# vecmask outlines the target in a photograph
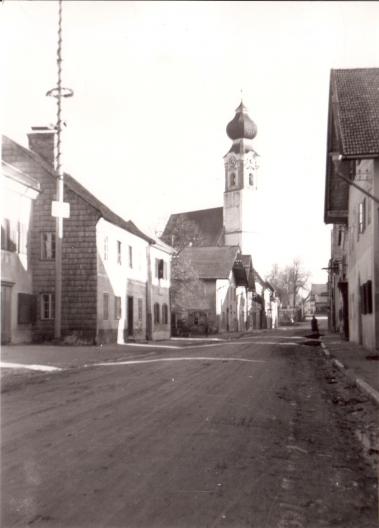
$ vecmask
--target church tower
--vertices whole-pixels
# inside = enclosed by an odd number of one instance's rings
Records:
[[[254,150],[252,142],[257,133],[257,126],[248,115],[247,110],[242,101],[236,110],[235,116],[228,124],[226,128],[227,135],[233,142],[231,148],[224,157],[225,171],[225,185],[223,215],[225,245],[240,245],[243,254],[256,254],[258,250],[257,244],[259,215],[257,205],[257,154]]]

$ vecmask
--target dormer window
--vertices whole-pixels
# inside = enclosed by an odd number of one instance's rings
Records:
[[[230,174],[230,186],[235,186],[236,184],[236,175],[234,172]]]

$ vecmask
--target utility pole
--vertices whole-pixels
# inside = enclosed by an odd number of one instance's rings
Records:
[[[56,276],[55,279],[55,306],[54,335],[55,339],[61,339],[62,285],[62,260],[63,238],[63,219],[69,217],[69,203],[64,203],[64,176],[61,159],[62,155],[62,98],[73,96],[73,91],[67,88],[62,88],[62,0],[58,0],[58,32],[57,55],[57,86],[51,90],[47,92],[47,96],[55,97],[57,101],[56,143],[55,168],[57,175],[56,200],[52,202],[52,216],[56,216],[55,267]]]

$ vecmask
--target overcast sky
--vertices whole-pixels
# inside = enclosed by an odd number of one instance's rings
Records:
[[[264,208],[260,228],[265,244],[259,249],[262,275],[275,262],[284,265],[299,256],[315,282],[326,282],[327,276],[320,268],[327,266],[330,249],[329,229],[323,222],[327,112],[330,68],[379,67],[379,2],[199,2],[63,1],[63,85],[74,89],[74,98],[65,101],[64,116],[67,123],[64,140],[64,168],[117,213],[149,231],[162,230],[170,213],[221,206],[223,202],[224,180],[223,157],[232,144],[224,131],[240,101],[242,88],[244,102],[258,127],[255,148],[260,155],[259,191]],[[2,102],[3,132],[24,145],[31,126],[55,123],[55,101],[45,96],[46,91],[56,85],[57,1],[20,1],[4,0],[1,6],[3,65]]]

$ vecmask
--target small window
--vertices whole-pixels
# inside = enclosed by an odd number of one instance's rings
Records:
[[[109,295],[108,293],[104,293],[103,296],[103,320],[108,320],[109,318]]]
[[[160,308],[159,303],[155,303],[154,306],[154,323],[159,323],[160,321]]]
[[[41,232],[41,260],[51,260],[55,259],[56,241],[56,237],[54,232]]]
[[[40,296],[40,306],[41,310],[40,314],[41,320],[50,320],[54,319],[54,294],[50,293],[42,293]]]
[[[105,236],[104,241],[104,248],[103,246],[104,254],[104,261],[107,261],[108,259],[108,236]]]
[[[129,245],[128,249],[129,263],[129,267],[132,268],[133,268],[133,250],[132,246]]]
[[[138,300],[138,320],[141,321],[143,320],[143,301],[140,297]]]
[[[366,199],[363,200],[363,201],[359,203],[358,220],[359,232],[360,234],[364,232],[365,231],[366,223]]]
[[[230,186],[234,186],[236,183],[236,175],[235,173],[231,173],[230,176]]]
[[[249,176],[249,185],[252,186],[254,185],[254,177],[253,173],[250,173]]]
[[[369,280],[361,286],[361,308],[362,314],[371,314],[373,310],[372,293],[372,282],[373,281]]]
[[[168,308],[167,304],[163,304],[162,307],[162,323],[164,324],[168,324]]]
[[[121,265],[122,263],[122,246],[121,241],[117,241],[117,263]]]
[[[1,229],[1,249],[4,250],[8,250],[9,243],[10,239],[10,223],[9,219],[5,218],[2,218]]]
[[[338,231],[338,246],[341,246],[342,245],[343,237],[343,232],[342,228],[339,228]]]
[[[18,233],[15,225],[11,225],[10,219],[3,218],[1,228],[1,249],[8,250],[6,251],[16,252],[18,248],[17,246],[18,238]]]
[[[26,254],[27,252],[27,227],[24,223],[18,222],[17,227],[17,249],[19,254]]]
[[[158,279],[162,279],[166,277],[164,275],[165,271],[165,267],[164,264],[165,264],[163,259],[155,259],[155,274]]]
[[[114,301],[115,301],[114,308],[114,315],[116,320],[120,320],[121,318],[121,297],[115,296]]]

